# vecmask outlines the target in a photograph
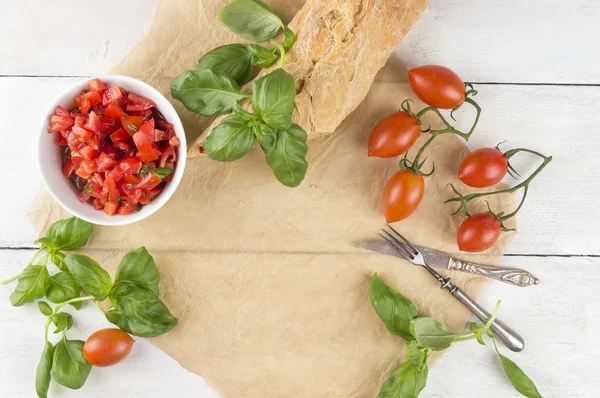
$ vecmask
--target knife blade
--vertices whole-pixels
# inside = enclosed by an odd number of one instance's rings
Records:
[[[514,285],[522,287],[540,284],[538,279],[528,272],[522,269],[482,265],[463,261],[453,258],[450,254],[437,250],[416,246],[423,256],[425,263],[430,266],[450,270],[455,270],[480,275]],[[361,243],[358,247],[369,250],[398,257],[404,259],[404,257],[394,248],[384,241],[378,240],[374,240]]]

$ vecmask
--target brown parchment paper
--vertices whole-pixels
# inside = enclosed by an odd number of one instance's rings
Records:
[[[364,251],[355,247],[360,242],[377,237],[376,232],[384,223],[380,206],[381,194],[386,181],[397,169],[397,160],[366,157],[368,135],[378,120],[397,110],[404,98],[413,98],[402,63],[393,57],[378,75],[364,103],[344,121],[335,134],[309,143],[309,170],[303,185],[291,190],[276,182],[259,149],[254,149],[244,159],[231,163],[216,163],[207,158],[189,159],[182,183],[173,198],[156,214],[134,225],[119,227],[99,227],[85,250],[113,273],[122,254],[143,245],[153,254],[161,273],[161,296],[180,322],[174,330],[151,341],[188,369],[206,378],[209,384],[225,397],[374,397],[392,369],[403,360],[404,344],[400,338],[390,335],[369,304],[368,288],[371,274],[376,271],[390,284],[412,300],[421,314],[441,318],[452,330],[462,330],[470,313],[440,287],[425,271],[397,258]],[[159,1],[155,20],[149,31],[115,72],[140,77],[167,93],[169,79],[195,63],[189,54],[235,40],[215,22],[206,18],[207,13],[217,14],[222,1]],[[468,150],[456,136],[440,136],[425,154],[436,163],[436,174],[426,180],[425,198],[415,214],[395,225],[415,243],[456,253],[455,232],[462,218],[450,215],[453,207],[442,203],[452,194],[446,184],[452,181],[468,192],[456,179],[456,170]],[[30,216],[37,231],[44,231],[48,224],[68,215],[43,190],[34,201]],[[459,256],[466,260],[497,265],[512,236],[504,233],[499,243],[489,253]],[[478,297],[485,284],[484,278],[453,272],[452,281],[474,297]],[[515,207],[512,195],[488,198],[493,209],[508,211]],[[300,4],[283,0],[277,11],[289,19]],[[199,23],[205,28],[194,32],[201,37],[193,37],[186,29]],[[182,113],[189,123],[201,123],[188,113]],[[472,210],[484,210],[486,203],[477,203]]]

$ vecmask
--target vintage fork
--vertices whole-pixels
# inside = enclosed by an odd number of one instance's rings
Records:
[[[378,234],[384,239],[393,247],[405,258],[412,263],[423,267],[435,278],[441,283],[441,288],[446,289],[460,302],[466,307],[478,318],[485,324],[491,316],[487,311],[473,300],[463,291],[451,283],[449,278],[445,279],[436,271],[426,264],[420,251],[390,225],[386,225],[395,234],[393,235],[383,229],[382,230],[386,236]],[[523,351],[525,344],[524,339],[512,329],[496,318],[490,327],[494,334],[506,347],[515,352]],[[403,240],[404,244],[394,236],[395,235]]]

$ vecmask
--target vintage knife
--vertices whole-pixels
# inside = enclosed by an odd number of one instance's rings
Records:
[[[467,272],[487,277],[517,286],[524,287],[539,284],[540,280],[528,272],[524,270],[513,268],[500,267],[481,265],[458,260],[447,253],[432,249],[416,246],[420,250],[427,265],[444,269]],[[361,243],[358,247],[402,258],[403,258],[395,249],[386,242],[381,240],[374,240]]]

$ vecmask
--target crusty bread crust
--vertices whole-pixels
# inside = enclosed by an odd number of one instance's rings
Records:
[[[428,0],[308,0],[288,25],[296,34],[297,40],[286,56],[284,69],[293,75],[296,82],[297,96],[293,121],[305,129],[309,139],[333,133],[340,124],[365,98],[377,73],[384,65],[401,40],[416,22],[426,7]],[[203,141],[224,116],[216,119],[188,149],[188,157],[201,155],[200,147]],[[269,72],[271,68],[263,71],[259,76]],[[247,100],[242,106],[250,107]],[[250,82],[245,89],[252,87]]]

